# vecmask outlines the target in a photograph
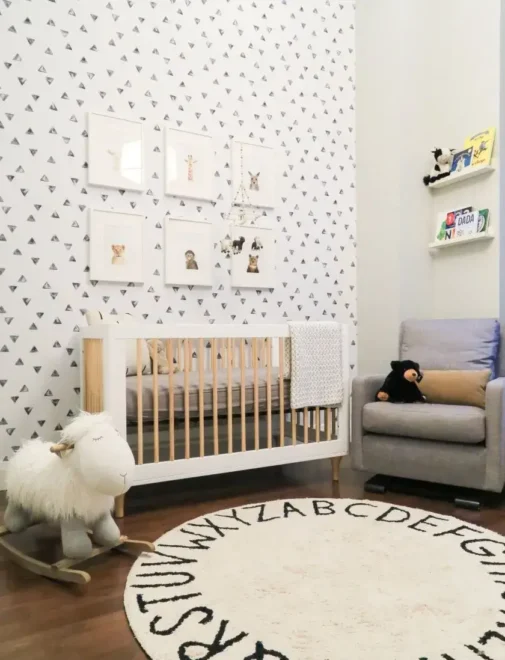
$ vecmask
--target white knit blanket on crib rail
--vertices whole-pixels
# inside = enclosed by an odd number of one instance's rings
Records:
[[[291,377],[291,408],[296,409],[308,407],[333,407],[342,403],[344,391],[343,383],[342,338],[342,325],[334,322],[289,322],[290,337],[285,343],[285,353],[286,377]]]

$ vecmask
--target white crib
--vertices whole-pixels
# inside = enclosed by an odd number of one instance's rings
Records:
[[[284,343],[289,334],[288,325],[150,325],[137,323],[129,325],[96,325],[81,329],[82,358],[81,369],[81,408],[90,412],[109,411],[120,433],[127,437],[136,457],[134,485],[144,484],[327,458],[333,459],[333,477],[337,481],[340,458],[348,453],[349,435],[349,344],[347,326],[342,326],[342,355],[344,386],[344,402],[337,408],[291,410],[289,406],[289,380],[286,376],[284,360]],[[152,355],[152,374],[142,374],[142,348],[148,338],[162,341],[168,360],[168,374],[158,374],[158,358],[155,350]],[[136,350],[137,376],[126,376],[126,343]],[[116,516],[124,516],[124,497],[116,502]]]

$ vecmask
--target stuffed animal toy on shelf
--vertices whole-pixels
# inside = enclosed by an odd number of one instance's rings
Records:
[[[432,184],[441,179],[450,175],[452,165],[454,149],[444,148],[436,148],[432,151],[435,161],[435,163],[429,175],[423,176],[423,181],[426,186]]]
[[[417,384],[423,379],[419,363],[409,360],[391,361],[391,368],[392,370],[386,378],[382,386],[376,394],[376,401],[395,403],[421,403],[426,401],[426,399],[419,389]]]
[[[4,522],[6,528],[13,533],[22,531],[35,522],[48,522],[60,525],[63,554],[69,558],[85,558],[92,554],[92,542],[88,534],[90,529],[94,542],[101,546],[112,547],[120,543],[121,538],[120,531],[111,514],[115,497],[123,495],[131,485],[135,463],[134,457],[127,442],[114,427],[108,413],[93,414],[81,413],[63,429],[59,443],[54,444],[38,439],[27,441],[9,462],[7,473],[7,497],[8,501]]]

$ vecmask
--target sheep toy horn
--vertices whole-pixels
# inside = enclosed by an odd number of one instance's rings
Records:
[[[59,444],[55,444],[50,447],[50,452],[58,455],[62,452],[73,448],[73,445],[71,445],[63,443],[57,443]]]

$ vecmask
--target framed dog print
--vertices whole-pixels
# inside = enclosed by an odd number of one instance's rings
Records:
[[[124,119],[108,115],[88,113],[88,178],[89,184],[98,186],[128,190],[139,191],[144,190],[144,160],[143,127],[142,122]]]
[[[231,258],[232,264],[232,286],[238,288],[274,288],[276,283],[276,234],[273,230],[251,226],[233,227],[232,234]]]
[[[215,200],[214,185],[215,161],[215,152],[214,141],[212,137],[203,133],[190,132],[171,128],[167,128],[165,134],[165,191],[167,195],[210,201]]]
[[[272,208],[276,206],[277,153],[273,148],[251,141],[233,140],[232,145],[232,180],[235,203],[243,203],[259,207]]]
[[[213,262],[212,263],[213,249],[212,224],[208,222],[178,218],[165,218],[165,284],[177,285],[212,286]]]
[[[90,279],[114,282],[122,282],[143,283],[143,228],[144,216],[136,214],[124,213],[111,211],[91,210],[90,215]]]

